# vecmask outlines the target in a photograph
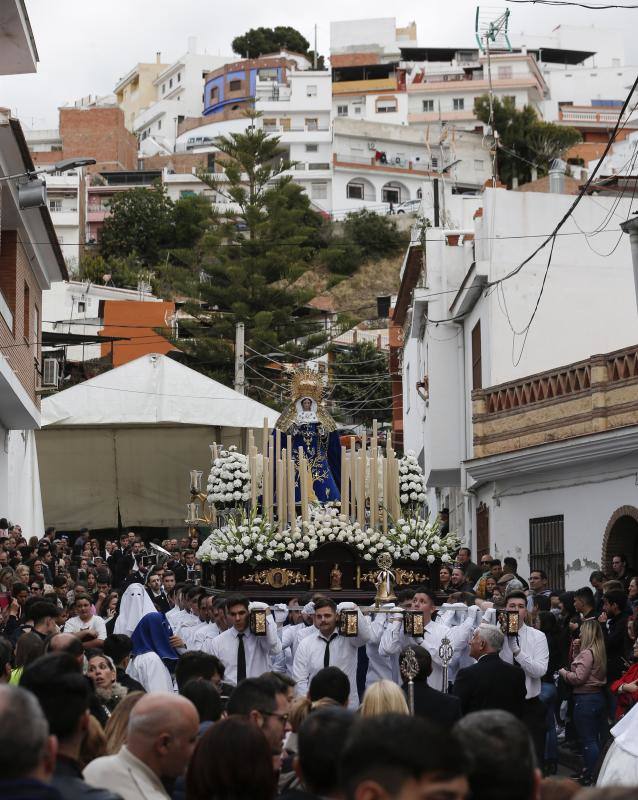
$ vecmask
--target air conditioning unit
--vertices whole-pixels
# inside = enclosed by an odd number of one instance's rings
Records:
[[[59,361],[55,358],[45,358],[43,362],[42,385],[46,387],[59,387]]]

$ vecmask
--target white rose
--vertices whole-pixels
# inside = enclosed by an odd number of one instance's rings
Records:
[[[431,554],[427,556],[427,560],[429,564],[434,563],[435,559],[436,560],[434,555]]]
[[[235,559],[236,563],[241,564],[245,561],[244,556],[240,554],[241,555],[237,555]]]

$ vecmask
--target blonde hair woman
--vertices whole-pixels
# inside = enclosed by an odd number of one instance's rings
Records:
[[[369,717],[376,716],[388,713],[396,713],[408,715],[409,711],[404,693],[398,685],[388,680],[380,680],[371,685],[365,692],[363,701],[360,707],[359,712],[362,717]]]
[[[144,696],[144,692],[129,692],[117,705],[108,720],[105,727],[106,745],[106,751],[107,755],[114,755],[118,753],[122,745],[126,743],[126,738],[129,719],[132,710],[136,703]]]
[[[574,652],[576,653],[569,670],[562,669],[558,672],[573,689],[574,703],[574,723],[583,747],[584,768],[581,783],[585,785],[591,784],[594,769],[607,734],[607,704],[605,694],[607,664],[604,640],[600,623],[594,618],[582,621],[579,639],[574,639]]]

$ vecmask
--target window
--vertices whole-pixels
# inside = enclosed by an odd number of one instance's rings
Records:
[[[62,212],[62,199],[49,199],[49,210],[52,212]]]
[[[164,84],[166,83],[162,84],[162,94],[165,94],[166,88],[166,84]]]
[[[464,98],[453,98],[453,110],[460,111],[464,110]]]
[[[159,130],[161,130],[162,124],[161,118],[159,121],[158,119],[157,128]]]
[[[308,152],[318,152],[318,145],[316,144],[306,144],[305,147],[305,151]]]
[[[433,169],[438,169],[438,157],[434,157],[434,155],[431,159],[431,165]]]
[[[240,91],[242,88],[242,81],[240,80],[231,80],[229,84],[229,90],[232,92],[236,91]]]
[[[500,79],[510,79],[513,77],[513,73],[512,66],[508,65],[509,66],[498,66],[497,71],[497,77]]]
[[[360,115],[362,112],[362,108],[359,106],[355,106],[354,111],[355,111],[355,115]]]
[[[308,97],[318,96],[317,95],[317,85],[308,85],[306,88],[306,93]]]
[[[34,305],[33,312],[33,328],[32,333],[33,351],[37,360],[38,357],[38,351],[40,335],[40,313],[38,307]]]
[[[171,79],[173,78],[169,79],[169,89],[172,88],[173,84],[173,79]]]
[[[78,313],[83,315],[86,311],[86,302],[84,301],[78,301],[77,308]]]
[[[264,131],[268,132],[272,132],[277,130],[277,120],[273,118],[263,119],[263,125]]]
[[[308,131],[314,131],[318,130],[318,118],[305,118],[305,125]]]
[[[312,182],[311,185],[311,199],[320,199],[324,200],[327,199],[327,182]]]
[[[548,586],[553,589],[564,589],[564,515],[559,515],[529,519],[530,548],[529,546],[530,561],[529,566],[530,572],[536,569],[544,570],[548,577]]]
[[[621,60],[618,58],[612,58],[612,67],[620,67],[621,65]]]
[[[30,292],[28,284],[25,281],[24,286],[24,304],[23,308],[24,318],[24,324],[23,331],[25,340],[28,341],[30,333]]]
[[[215,86],[211,88],[210,95],[210,102],[213,103],[218,101],[219,92],[219,88]]]
[[[179,71],[177,74],[177,82],[179,83],[181,80],[181,74]]]
[[[431,99],[427,99],[422,101],[422,108],[423,112],[433,112],[434,110],[434,101]]]
[[[396,99],[392,98],[393,99],[378,99],[376,102],[376,113],[395,113],[397,110],[397,103]]]
[[[311,170],[329,170],[330,168],[330,164],[328,163],[322,163],[319,162],[315,163],[309,163],[308,165],[308,169]]]
[[[479,320],[472,330],[471,335],[471,348],[472,370],[472,390],[482,389],[482,365],[481,342],[481,326]]]
[[[348,105],[338,105],[337,108],[337,115],[340,117],[344,117],[348,116]]]
[[[278,78],[278,71],[276,67],[274,68],[263,68],[258,70],[258,77],[259,81],[265,81],[276,82]]]
[[[482,159],[474,159],[474,169],[477,170],[482,170],[484,167],[484,160]]]
[[[352,199],[364,200],[364,187],[362,183],[351,182],[346,186],[347,194],[347,198]]]

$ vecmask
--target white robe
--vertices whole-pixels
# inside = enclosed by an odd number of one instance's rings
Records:
[[[634,705],[630,710],[611,730],[614,741],[606,755],[601,768],[596,785],[601,787],[608,786],[638,786],[638,705]]]
[[[121,598],[119,614],[114,625],[114,634],[124,634],[130,637],[141,619],[147,614],[156,612],[156,609],[144,587],[138,583],[133,583],[128,586]]]
[[[126,672],[129,676],[140,683],[144,688],[146,692],[167,692],[172,693],[175,691],[172,676],[160,657],[154,651],[149,651],[131,659],[127,667]]]

